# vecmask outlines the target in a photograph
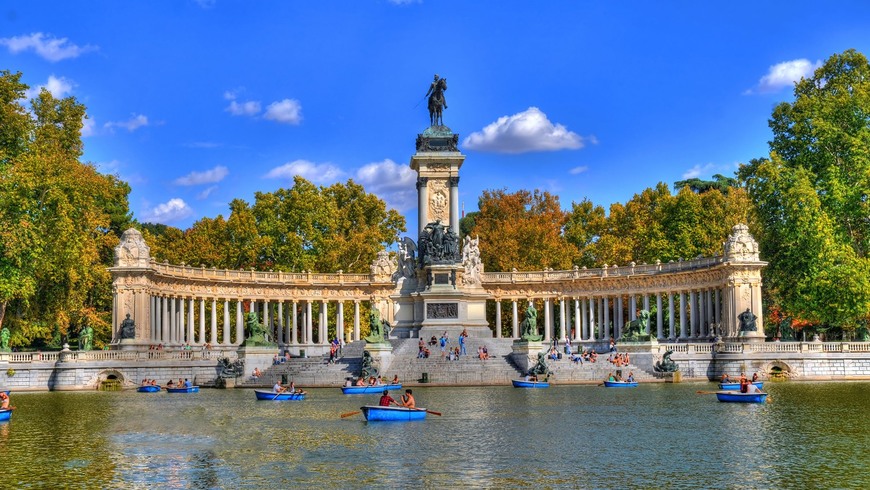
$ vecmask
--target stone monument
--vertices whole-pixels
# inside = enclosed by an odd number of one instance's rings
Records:
[[[722,323],[722,335],[726,341],[763,342],[765,338],[762,319],[760,314],[762,310],[761,293],[762,280],[760,270],[767,263],[760,260],[758,243],[753,238],[745,224],[736,224],[723,246],[724,250],[723,262],[728,266],[727,288],[724,289],[723,308],[725,314]]]
[[[400,242],[396,278],[400,278],[395,295],[390,295],[395,308],[393,319],[395,335],[399,337],[440,336],[445,329],[454,338],[464,329],[475,337],[492,337],[485,314],[486,294],[480,286],[480,276],[483,272],[476,241],[460,241],[459,171],[466,157],[459,150],[459,135],[443,124],[442,111],[448,107],[443,93],[447,88],[446,79],[436,75],[429,89],[430,126],[416,137],[416,152],[411,158],[410,167],[417,172],[418,211],[417,243],[407,237]]]

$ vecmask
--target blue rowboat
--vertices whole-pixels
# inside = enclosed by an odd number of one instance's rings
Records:
[[[389,384],[387,385],[365,386],[359,386],[341,387],[343,394],[379,394],[383,392],[383,390],[398,390],[402,388],[402,384]]]
[[[306,393],[289,393],[291,392],[276,393],[272,391],[260,390],[255,390],[256,400],[282,401],[293,400],[304,400]]]
[[[199,386],[191,386],[193,387],[170,388],[166,388],[166,391],[170,393],[198,393],[199,391]]]
[[[716,393],[718,401],[722,402],[739,403],[764,403],[768,395],[767,393],[742,393],[738,391],[717,391]]]
[[[145,385],[147,386],[142,386],[138,387],[137,391],[140,392],[150,393],[155,392],[160,392],[161,390],[161,386],[157,385]]]
[[[11,418],[12,413],[13,409],[7,409],[3,410],[0,410],[0,422],[5,421],[9,421]]]
[[[719,383],[719,389],[733,391],[733,390],[740,391],[740,382],[729,382],[727,383]],[[753,384],[760,389],[763,387],[763,382],[759,381],[752,383]]]
[[[512,382],[513,387],[518,388],[545,388],[549,387],[549,383],[541,381],[532,381],[518,380],[514,379]]]
[[[624,388],[637,387],[639,382],[633,381],[635,382],[623,381],[604,381],[604,386],[610,388]]]
[[[364,406],[360,408],[367,421],[403,421],[424,420],[428,411],[424,408],[417,408],[413,409],[402,407],[386,406]]]

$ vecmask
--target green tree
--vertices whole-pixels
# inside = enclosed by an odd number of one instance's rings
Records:
[[[870,311],[870,286],[867,279],[870,268],[867,255],[870,244],[870,110],[870,66],[863,55],[852,49],[832,56],[809,78],[803,79],[795,85],[793,102],[780,104],[774,109],[769,124],[773,132],[770,159],[755,159],[740,168],[738,175],[744,182],[756,207],[760,228],[755,231],[764,257],[771,262],[764,274],[774,305],[781,307],[783,314],[849,330],[866,324]]]
[[[105,335],[110,329],[108,322],[111,299],[107,266],[111,264],[111,249],[117,241],[112,225],[121,226],[127,211],[127,186],[111,176],[102,175],[91,165],[79,162],[82,148],[80,134],[85,108],[72,97],[59,100],[43,89],[31,103],[31,110],[26,121],[18,117],[22,112],[20,75],[0,74],[0,89],[3,93],[2,118],[13,120],[14,130],[4,132],[3,162],[0,169],[0,324],[9,324],[13,331],[13,344],[26,345],[32,342],[59,342],[61,336],[91,325],[98,335]],[[10,319],[7,311],[15,311]]]

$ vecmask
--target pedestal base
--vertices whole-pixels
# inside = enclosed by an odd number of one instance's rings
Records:
[[[665,382],[670,383],[680,383],[682,380],[682,374],[679,370],[674,372],[670,372],[662,373],[662,378]]]
[[[518,340],[513,342],[511,358],[516,366],[523,372],[528,372],[530,368],[537,364],[538,354],[545,349],[544,344],[541,342]]]
[[[376,363],[381,376],[384,376],[391,363],[393,358],[392,351],[392,345],[388,343],[366,343],[365,350],[369,352]]]

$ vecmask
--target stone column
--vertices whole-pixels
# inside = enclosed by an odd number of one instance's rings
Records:
[[[697,301],[696,294],[695,290],[689,290],[689,310],[690,338],[694,340],[697,338],[697,334],[698,330],[697,326],[698,324],[698,318]]]
[[[166,344],[169,342],[169,327],[170,329],[169,320],[169,306],[167,297],[163,296],[161,299],[161,309],[162,313],[161,318],[161,343]]]
[[[178,298],[179,306],[179,310],[178,314],[179,318],[179,339],[180,343],[184,344],[189,342],[191,340],[186,335],[187,326],[185,322],[185,298],[182,297]]]
[[[602,340],[607,340],[612,333],[610,323],[609,299],[606,295],[603,298],[603,311],[604,323],[601,336]]]
[[[663,316],[662,297],[660,291],[656,295],[656,300],[657,314],[656,312],[657,327],[656,340],[662,340],[664,337],[663,328],[664,330],[663,320]]]
[[[576,343],[583,339],[584,335],[583,334],[586,327],[585,310],[583,307],[583,302],[586,301],[579,298],[574,298],[574,314],[575,334],[573,339]]]
[[[708,339],[712,339],[715,337],[716,333],[713,325],[715,322],[714,304],[713,300],[714,296],[714,289],[708,289],[706,294],[707,298],[706,314],[707,318],[708,331],[707,333]]]
[[[496,298],[495,303],[496,307],[495,320],[495,333],[496,338],[501,338],[501,300]]]
[[[459,180],[458,176],[448,178],[450,197],[450,226],[453,230],[454,234],[458,237],[460,236],[459,223],[460,218],[459,203],[459,192],[458,190]]]
[[[551,317],[550,300],[548,297],[544,299],[544,333],[543,340],[545,343],[550,341],[551,337]]]
[[[629,322],[637,319],[636,313],[637,309],[637,303],[636,296],[632,293],[629,297]]]
[[[150,319],[151,321],[149,339],[152,342],[158,338],[157,329],[157,325],[159,324],[157,320],[159,315],[159,309],[157,297],[152,295],[150,301],[151,299],[151,312]]]
[[[518,313],[517,300],[513,298],[512,303],[512,338],[517,339],[519,338],[518,317]]]
[[[358,300],[354,300],[354,321],[353,340],[358,342],[361,338],[360,329],[360,305]]]
[[[272,319],[270,313],[270,305],[268,300],[264,300],[262,307],[263,315],[262,313],[263,324],[266,331],[271,340],[274,340],[274,331],[272,323]]]
[[[320,330],[321,334],[319,339],[321,344],[325,345],[329,343],[330,339],[328,333],[328,304],[327,300],[322,300],[321,305],[321,315],[322,321]]]
[[[218,337],[217,326],[217,313],[218,315],[216,298],[212,298],[211,307],[210,323],[211,329],[210,335],[211,343],[216,346],[220,344]]]
[[[277,320],[278,320],[276,329],[277,333],[277,342],[279,346],[284,346],[284,329],[285,321],[284,323],[283,305],[283,301],[277,301]]]
[[[715,288],[714,309],[714,320],[717,324],[721,324],[721,307],[720,288]],[[723,332],[718,332],[721,334]]]
[[[650,310],[650,302],[649,295],[644,293],[643,298],[643,309],[647,311],[648,313]],[[656,293],[658,297],[658,295],[660,294]]]
[[[199,329],[201,342],[208,343],[205,332],[205,299],[200,298],[199,303],[200,306],[199,311]],[[213,338],[212,343],[213,345]]]
[[[291,341],[293,345],[298,345],[299,341],[297,332],[299,324],[298,323],[298,303],[294,300],[292,303],[292,320]]]
[[[668,292],[669,318],[669,333],[668,340],[672,341],[676,339],[675,324],[674,296],[674,292]]]
[[[617,296],[616,307],[616,317],[614,323],[614,335],[613,333],[615,339],[620,339],[624,325],[623,298],[621,294]]]
[[[558,336],[555,335],[555,324],[554,327],[554,337],[557,342],[564,340],[566,338],[570,338],[567,332],[567,326],[566,317],[567,311],[564,298],[559,298],[559,313],[560,317],[559,321],[560,331],[560,335]]]
[[[418,235],[422,232],[427,224],[428,196],[428,189],[427,185],[428,181],[428,177],[418,177],[417,183],[418,197]]]
[[[176,304],[177,298],[173,297],[168,297],[169,305],[169,323],[170,321],[169,330],[169,344],[174,345],[178,343],[177,336],[177,319]]]
[[[337,308],[336,334],[340,342],[344,344],[344,305],[343,301],[338,301]]]
[[[236,336],[235,345],[240,345],[245,342],[244,333],[244,324],[243,305],[241,300],[237,298],[236,303]]]
[[[204,343],[201,335],[198,339],[198,342],[194,342],[195,336],[195,303],[193,298],[191,297],[188,304],[188,333],[192,343],[200,344]]]
[[[595,329],[595,305],[596,301],[594,297],[590,297],[588,300],[588,336],[587,340],[593,341],[596,340]]]
[[[679,291],[680,299],[680,311],[679,315],[680,323],[680,333],[679,338],[682,340],[686,340],[688,337],[686,329],[686,295],[685,291]]]
[[[306,329],[306,335],[305,342],[309,344],[313,344],[313,332],[312,309],[312,300],[306,300],[306,311],[305,315]]]

